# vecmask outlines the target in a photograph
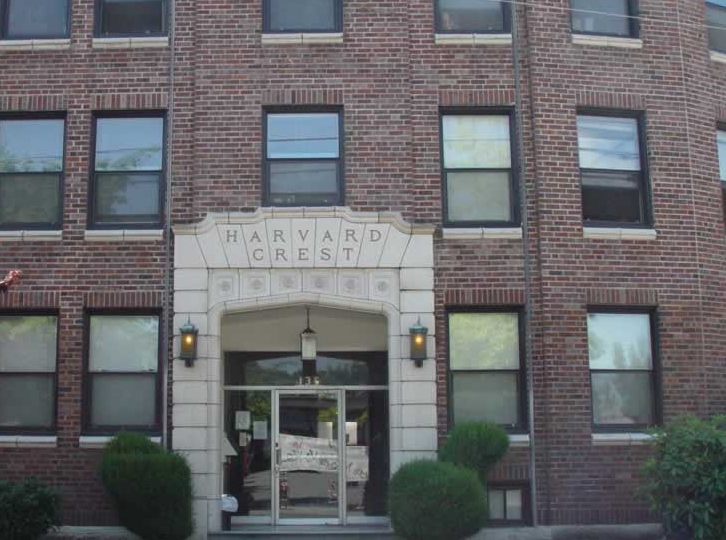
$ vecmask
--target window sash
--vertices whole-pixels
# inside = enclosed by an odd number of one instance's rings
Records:
[[[726,182],[726,131],[722,130],[717,130],[717,149],[719,164],[719,175],[722,182]]]
[[[143,373],[156,373],[159,368],[159,315],[91,315],[89,319],[89,353],[88,368],[89,372]]]
[[[29,0],[6,0],[0,11],[2,15],[2,26],[1,39],[61,39],[69,37],[70,0],[55,0],[58,4],[62,3],[54,13],[48,10],[47,2],[42,2],[38,5],[34,6],[29,6]],[[21,5],[23,10],[32,7],[36,8],[35,15],[41,14],[45,15],[52,21],[57,24],[62,23],[62,30],[57,27],[38,32],[15,32],[12,28],[14,10],[12,9],[17,5]],[[22,15],[29,15],[26,10]],[[47,27],[47,20],[45,22]]]
[[[512,169],[512,162],[510,116],[498,114],[481,114],[477,115],[457,114],[444,114],[441,119],[442,141],[442,159],[443,167],[448,170],[455,169],[473,170],[482,169]]]
[[[646,193],[643,175],[639,172],[581,169],[581,185],[583,221],[593,223],[621,223],[644,224],[646,220]],[[619,192],[621,199],[621,205],[615,205],[612,198]]]
[[[654,365],[653,356],[651,315],[647,313],[620,313],[590,312],[587,319],[589,367],[593,370],[626,370],[631,371],[652,370]]]
[[[88,407],[89,428],[93,430],[113,430],[126,429],[153,430],[159,427],[159,404],[160,398],[158,373],[154,372],[122,372],[89,373],[89,397],[90,407]]]
[[[488,500],[489,520],[493,522],[523,522],[525,513],[524,504],[524,496],[523,489],[519,488],[505,488],[493,487],[488,489]]]
[[[159,171],[136,173],[127,172],[119,173],[112,172],[106,173],[98,173],[94,174],[93,199],[93,223],[99,225],[159,224],[162,220],[163,182],[163,173]],[[105,209],[115,203],[106,204],[100,199],[113,196],[113,192],[109,192],[104,184],[111,182],[115,179],[122,181],[126,179],[125,190],[117,190],[117,195],[124,199],[117,202],[117,211],[110,212]],[[142,205],[148,205],[146,208],[134,211],[127,198],[129,193],[135,194]],[[155,182],[155,188],[150,192],[144,184],[150,185]]]
[[[55,427],[56,405],[56,372],[15,372],[11,373],[3,372],[0,376],[0,432],[27,431],[50,431]],[[32,408],[37,405],[37,409]]]
[[[511,33],[511,25],[510,4],[506,1],[499,2],[499,13],[492,9],[488,10],[481,18],[471,13],[451,13],[457,3],[461,5],[466,4],[467,0],[435,0],[435,27],[437,33],[475,33],[486,34]],[[493,0],[468,0],[468,3],[476,2],[483,8],[487,8],[493,5]],[[489,17],[491,14],[496,18],[492,21]]]
[[[523,379],[520,369],[516,370],[465,370],[450,370],[450,389],[451,417],[453,425],[458,421],[487,421],[496,423],[510,429],[520,429],[524,426],[523,385]],[[467,375],[479,379],[476,392],[469,391],[465,395],[457,382],[471,378]],[[489,394],[482,390],[482,382],[497,382],[497,395]],[[494,409],[496,406],[509,405],[506,411]],[[508,388],[503,382],[508,379],[513,379]],[[472,398],[476,398],[477,404],[473,407]],[[490,405],[494,413],[487,412]]]
[[[610,370],[590,369],[590,375],[592,410],[592,421],[593,427],[603,429],[643,429],[654,424],[656,416],[656,395],[654,370]],[[605,409],[600,404],[600,393],[605,387],[601,386],[602,382],[607,382],[608,377],[610,381],[608,388],[610,392],[611,403],[617,411]],[[636,384],[631,395],[618,392],[627,381],[636,381],[640,378],[640,384]],[[632,403],[627,403],[629,399],[644,407],[632,407]],[[613,378],[612,376],[618,376],[619,380]],[[633,421],[625,420],[629,418]]]
[[[55,373],[57,364],[57,317],[53,315],[1,315],[0,320],[0,373]]]
[[[263,24],[264,32],[275,33],[306,32],[324,33],[329,32],[342,32],[342,0],[264,0],[263,7]],[[314,18],[307,18],[316,7],[326,2],[329,8],[330,18],[327,24],[323,21],[318,25]],[[286,26],[280,20],[276,24],[275,14],[278,10],[285,14],[295,8],[307,10],[305,14],[292,15],[293,22]]]
[[[577,114],[577,125],[579,165],[581,170],[599,170],[638,171],[642,170],[641,152],[640,148],[641,140],[640,126],[637,118],[629,117]]]
[[[449,366],[452,371],[504,371],[519,370],[521,365],[521,349],[520,316],[518,312],[504,311],[500,312],[464,312],[448,313],[449,337]],[[472,339],[477,331],[486,332],[480,339]],[[492,334],[488,335],[491,328]]]
[[[96,21],[96,35],[99,37],[134,37],[167,36],[167,12],[168,10],[166,0],[97,0]],[[121,4],[118,9],[124,9],[123,14],[129,18],[128,23],[139,23],[144,19],[138,14],[129,13],[129,7],[123,7],[123,4],[137,4],[158,5],[158,12],[154,14],[150,13],[153,16],[158,16],[158,27],[150,28],[134,28],[130,30],[120,30],[113,27],[109,28],[109,21],[111,18],[111,14],[107,13],[107,9],[115,4]]]
[[[716,27],[726,27],[726,2],[723,0],[712,0],[706,3],[706,22],[708,33],[710,49],[719,52],[726,53],[726,28],[713,28]]]
[[[514,223],[516,212],[514,207],[516,195],[513,191],[513,177],[510,169],[456,169],[452,170],[444,169],[445,193],[445,223],[498,223],[507,224]],[[503,185],[497,185],[497,178],[500,182],[505,177],[507,182]],[[489,190],[483,184],[487,184],[495,189]]]
[[[61,194],[62,174],[56,173],[1,173],[0,178],[0,228],[16,228],[20,226],[29,229],[54,229],[60,227],[61,217]],[[19,185],[20,181],[27,185]]]
[[[617,5],[617,1],[609,2],[586,0],[571,0],[571,25],[573,32],[583,34],[600,35],[618,37],[637,37],[638,24],[636,17],[635,0],[618,0],[621,4]]]
[[[99,172],[158,172],[164,169],[164,118],[160,116],[124,116],[122,117],[102,117],[96,118],[94,161],[94,171]]]

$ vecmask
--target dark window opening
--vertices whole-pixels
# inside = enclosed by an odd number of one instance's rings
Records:
[[[166,34],[166,2],[162,0],[99,0],[97,34],[101,37],[128,36],[160,36]]]
[[[510,11],[509,2],[503,2],[492,0],[436,0],[436,31],[442,33],[510,33]]]

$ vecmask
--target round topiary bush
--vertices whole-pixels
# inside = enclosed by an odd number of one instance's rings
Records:
[[[51,489],[31,478],[20,483],[11,483],[0,479],[0,538],[4,540],[35,540],[56,526],[60,524],[59,513],[60,500],[58,495]]]
[[[482,483],[486,482],[487,475],[505,454],[509,447],[509,438],[506,432],[499,425],[483,422],[464,422],[456,424],[450,431],[447,440],[439,449],[439,460],[455,464],[476,471]]]
[[[465,538],[472,535],[481,529],[485,523],[487,510],[486,496],[483,486],[474,472],[452,464],[432,461],[415,461],[403,465],[391,478],[389,490],[389,507],[391,522],[395,533],[406,540],[455,540]]]

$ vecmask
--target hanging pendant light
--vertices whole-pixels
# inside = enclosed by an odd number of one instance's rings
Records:
[[[315,360],[317,355],[317,339],[316,334],[310,327],[310,316],[309,318],[310,309],[306,307],[307,321],[307,325],[300,335],[301,347],[301,358],[303,361],[308,360]]]

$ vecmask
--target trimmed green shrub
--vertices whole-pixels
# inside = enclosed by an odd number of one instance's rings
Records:
[[[144,435],[124,433],[116,437],[104,450],[101,466],[101,475],[104,486],[111,497],[117,510],[121,524],[146,540],[184,540],[193,533],[191,474],[188,464],[182,456],[167,451],[157,444],[151,442]]]
[[[21,483],[12,483],[0,480],[0,538],[7,540],[35,540],[52,528],[60,524],[59,513],[60,498],[53,490],[33,479],[29,479]]]
[[[389,509],[392,526],[397,535],[407,540],[458,540],[474,534],[485,525],[487,510],[486,493],[476,474],[472,471],[452,464],[433,461],[415,461],[403,465],[391,478],[389,490]]]
[[[655,455],[648,460],[643,470],[646,481],[642,491],[654,511],[660,513],[666,533],[677,532],[684,533],[695,540],[723,540],[726,536],[726,416],[717,416],[709,420],[703,420],[690,416],[678,419],[665,427],[652,430],[654,438]]]
[[[499,425],[483,422],[463,422],[457,424],[451,429],[445,442],[439,449],[439,460],[456,464],[476,471],[482,483],[485,483],[488,474],[499,460],[504,456],[509,447],[509,438],[506,432]]]

